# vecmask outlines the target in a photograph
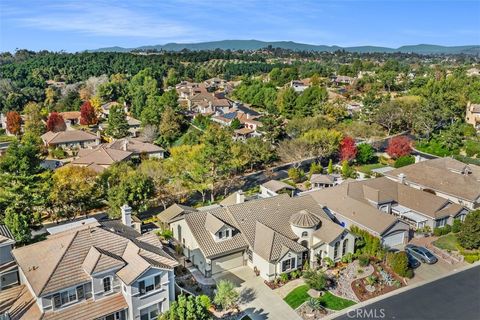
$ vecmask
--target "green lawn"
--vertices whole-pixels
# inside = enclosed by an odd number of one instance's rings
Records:
[[[328,291],[320,298],[319,299],[324,307],[325,307],[332,310],[341,310],[356,304],[354,301],[348,300],[334,295]]]
[[[356,171],[357,170],[363,173],[371,173],[371,170],[386,167],[386,165],[379,163],[375,163],[373,164],[369,164],[356,167]]]
[[[308,285],[303,285],[296,288],[289,293],[284,299],[284,300],[291,308],[296,309],[311,297],[307,294],[309,289]],[[340,310],[351,306],[355,304],[355,302],[350,300],[344,299],[334,295],[327,291],[323,296],[319,298],[319,299],[323,306],[329,309],[334,310]]]
[[[449,250],[453,251],[458,250],[458,242],[455,234],[452,233],[442,236],[432,243],[437,247],[445,250]]]
[[[284,300],[292,309],[296,309],[297,308],[307,300],[311,297],[307,293],[309,289],[308,285],[302,285],[292,290],[284,299]]]

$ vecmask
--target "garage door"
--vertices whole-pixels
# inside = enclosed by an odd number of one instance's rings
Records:
[[[396,233],[383,237],[382,242],[383,240],[383,245],[390,247],[391,247],[402,244],[404,243],[405,233],[406,232],[400,232]]]
[[[214,274],[228,270],[238,267],[243,266],[243,252],[239,252],[230,255],[218,258],[214,260],[212,260],[212,274]]]

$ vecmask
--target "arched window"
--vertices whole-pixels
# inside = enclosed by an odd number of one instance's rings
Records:
[[[103,285],[104,291],[105,293],[113,291],[112,290],[112,279],[110,276],[108,277],[103,278]]]
[[[338,256],[338,252],[340,244],[340,243],[341,242],[337,241],[334,246],[334,258],[335,260]]]
[[[342,250],[342,255],[343,257],[346,253],[348,244],[348,239],[346,239],[343,241]]]
[[[303,231],[302,233],[302,237],[304,237],[308,236],[308,232],[307,231]]]

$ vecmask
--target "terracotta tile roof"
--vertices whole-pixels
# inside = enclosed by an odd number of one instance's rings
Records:
[[[10,320],[21,320],[19,319],[34,320],[41,319],[42,315],[34,298],[28,288],[24,285],[20,285],[4,290],[0,290],[0,315],[6,312],[10,315]]]
[[[467,165],[457,160],[447,157],[423,161],[387,172],[385,176],[398,180],[401,173],[405,176],[406,181],[414,183],[435,190],[439,191],[470,201],[477,201],[480,196],[480,167],[472,164]]]
[[[56,311],[50,311],[45,313],[42,320],[63,320],[67,319],[84,320],[92,320],[128,308],[128,306],[122,293],[117,293],[98,300],[88,299],[73,306]]]
[[[69,130],[65,131],[55,132],[50,131],[45,133],[41,137],[44,142],[48,144],[58,144],[74,142],[79,142],[94,141],[100,138],[95,135],[81,130]]]
[[[80,118],[81,116],[81,112],[77,111],[68,111],[66,112],[60,112],[60,115],[64,118],[62,119],[69,120],[76,120]]]
[[[83,226],[50,236],[47,240],[27,246],[15,249],[12,252],[19,266],[24,273],[34,293],[38,296],[58,291],[63,288],[91,281],[90,275],[85,269],[94,271],[97,267],[101,269],[110,266],[116,266],[122,268],[116,273],[123,279],[133,280],[130,276],[146,270],[151,264],[141,257],[149,254],[149,260],[153,257],[162,263],[160,267],[173,268],[178,263],[160,248],[138,240],[128,238],[100,227]],[[91,251],[94,246],[96,251]],[[126,263],[121,263],[122,259]],[[160,263],[154,264],[160,266]]]

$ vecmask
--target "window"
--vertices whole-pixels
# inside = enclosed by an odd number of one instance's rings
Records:
[[[253,260],[253,254],[251,250],[249,248],[247,251],[248,259],[251,263]]]
[[[224,232],[220,231],[218,233],[218,238],[221,239],[223,238],[223,233]]]
[[[282,272],[288,271],[289,270],[293,268],[295,268],[295,264],[296,260],[295,258],[291,258],[291,259],[284,260],[282,263]]]
[[[335,260],[338,256],[338,252],[340,244],[340,243],[341,242],[337,241],[334,246],[334,258]]]
[[[112,278],[110,277],[106,277],[104,278],[103,279],[103,285],[104,291],[105,293],[113,291],[112,290]]]
[[[437,220],[436,225],[438,227],[444,227],[447,223],[447,219],[445,218],[443,219]]]
[[[84,297],[83,286],[78,286],[80,287],[70,289],[53,295],[53,299],[54,305],[55,308],[59,308],[64,305],[69,304],[83,298]]]
[[[140,295],[142,295],[154,290],[157,290],[161,288],[160,279],[161,279],[160,275],[155,275],[157,276],[147,278],[139,282],[139,287]]]
[[[226,230],[225,232],[225,236],[227,239],[230,235],[230,230]]]
[[[162,303],[159,303],[140,310],[140,320],[156,320],[159,314],[161,313],[162,309]]]
[[[342,255],[343,257],[346,253],[348,244],[348,239],[346,239],[343,241],[342,250]]]
[[[302,233],[302,237],[304,237],[308,236],[308,232],[307,231],[303,231]]]

